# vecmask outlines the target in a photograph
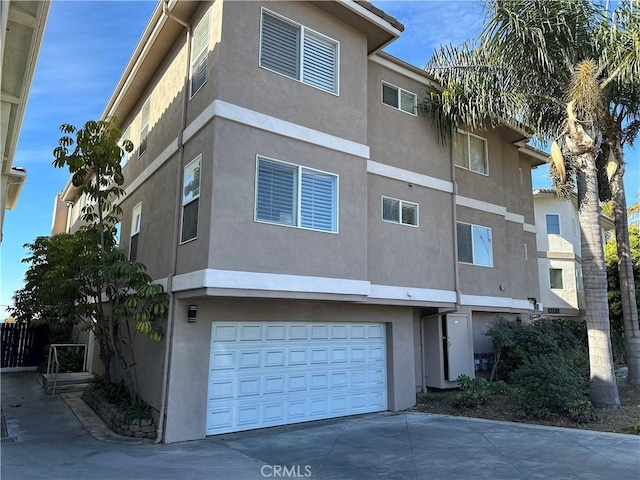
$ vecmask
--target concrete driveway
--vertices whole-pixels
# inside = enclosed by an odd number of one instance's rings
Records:
[[[43,478],[51,479],[226,479],[303,478],[334,479],[536,479],[639,479],[640,475],[640,437],[543,427],[413,413],[370,415],[212,437],[204,440],[165,445],[134,445],[102,442],[92,438],[61,397],[45,397],[32,373],[2,374],[2,408],[6,418],[9,437],[18,438],[17,442],[3,443],[1,451],[1,471],[3,480]]]

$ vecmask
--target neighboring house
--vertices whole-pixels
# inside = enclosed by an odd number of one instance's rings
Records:
[[[557,198],[553,189],[536,189],[533,193],[537,232],[537,258],[540,284],[541,300],[544,314],[550,317],[582,316],[585,312],[583,283],[582,278],[581,237],[576,194],[571,195],[570,199]],[[614,229],[613,219],[601,215],[601,235],[603,243],[605,242],[605,232]]]
[[[2,239],[5,211],[14,209],[26,178],[26,169],[13,166],[14,157],[42,39],[50,5],[50,1],[28,1],[3,0],[0,4],[0,101],[0,117],[1,123],[0,144],[2,151],[2,162],[0,184],[0,243]]]
[[[415,405],[416,393],[426,387],[451,388],[460,374],[474,375],[473,354],[492,350],[483,330],[498,316],[527,318],[536,311],[539,295],[537,264],[526,252],[535,250],[535,231],[530,168],[546,160],[525,146],[526,136],[509,126],[481,132],[457,131],[453,145],[441,146],[435,128],[418,113],[417,103],[432,80],[422,71],[379,50],[401,35],[402,25],[367,2],[169,2],[170,15],[191,25],[192,36],[159,5],[103,113],[120,118],[124,137],[131,139],[138,149],[123,161],[126,180],[120,246],[133,258],[145,263],[151,276],[164,285],[171,296],[165,343],[137,342],[137,378],[144,399],[154,408],[168,443],[215,434],[367,412],[404,409]],[[84,200],[69,183],[58,199],[53,231],[73,230]]]

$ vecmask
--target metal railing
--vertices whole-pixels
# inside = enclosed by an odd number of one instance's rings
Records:
[[[58,348],[65,347],[83,347],[84,352],[83,357],[82,372],[86,371],[87,357],[87,345],[83,344],[50,344],[49,354],[47,368],[47,374],[50,374],[53,368],[54,379],[54,383],[52,391],[52,396],[56,395],[55,394],[57,383],[57,376],[59,371]]]

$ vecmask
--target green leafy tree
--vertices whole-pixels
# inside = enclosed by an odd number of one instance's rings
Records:
[[[93,331],[100,348],[100,358],[105,368],[104,381],[108,386],[113,380],[113,359],[118,361],[133,403],[138,403],[137,384],[134,373],[135,363],[133,344],[136,333],[147,334],[151,340],[160,341],[164,334],[156,320],[165,316],[167,311],[167,298],[160,285],[153,284],[143,264],[128,260],[126,256],[115,244],[116,225],[122,212],[117,200],[125,193],[122,187],[124,182],[120,162],[124,151],[133,151],[133,144],[128,140],[120,142],[121,133],[114,118],[102,121],[88,121],[81,130],[71,125],[62,125],[61,130],[64,134],[54,152],[54,166],[61,168],[67,166],[72,177],[72,184],[88,197],[89,203],[83,208],[81,218],[84,223],[75,233],[37,239],[34,244],[28,245],[33,254],[25,260],[32,264],[27,273],[27,285],[15,295],[15,310],[22,319],[37,316],[53,321],[59,319],[81,325]],[[65,289],[60,289],[55,278],[59,273],[63,274]]]
[[[622,325],[623,319],[623,315],[618,268],[618,261],[616,241],[615,237],[611,237],[607,242],[605,246],[605,256],[607,268],[608,286],[608,295],[611,319],[614,324]],[[640,229],[632,225],[629,230],[631,256],[636,289],[636,298],[640,300]],[[640,301],[636,303],[636,310],[640,309]]]
[[[639,43],[637,31],[630,35],[624,33],[624,43],[604,42],[604,12],[589,0],[486,0],[487,18],[481,37],[475,42],[468,42],[457,48],[446,46],[435,53],[426,68],[444,88],[425,99],[423,107],[438,127],[443,140],[448,140],[454,127],[465,125],[479,129],[504,123],[518,125],[545,141],[552,141],[552,163],[550,170],[558,191],[566,195],[577,186],[582,244],[583,272],[589,341],[591,379],[590,398],[596,406],[618,406],[620,402],[613,370],[604,260],[599,225],[600,210],[599,197],[608,193],[605,169],[599,156],[608,106],[605,88],[632,83],[640,73],[636,52]],[[620,8],[628,5],[622,2]]]

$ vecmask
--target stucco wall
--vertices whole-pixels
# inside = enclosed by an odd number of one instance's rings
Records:
[[[217,117],[214,121],[215,126],[211,241],[209,255],[209,268],[359,279],[367,279],[366,163],[363,159],[247,127]],[[278,160],[320,170],[338,175],[338,234],[255,221],[256,158],[258,154]]]
[[[366,102],[367,43],[365,35],[307,2],[224,2],[222,40],[224,45],[219,72],[219,99],[291,122],[361,143],[366,143],[367,133]],[[335,95],[266,69],[259,66],[260,26],[262,4],[268,9],[339,42],[339,94]]]

